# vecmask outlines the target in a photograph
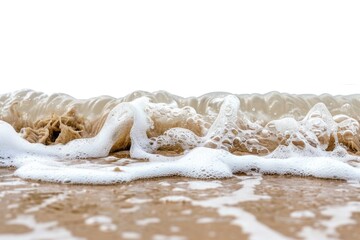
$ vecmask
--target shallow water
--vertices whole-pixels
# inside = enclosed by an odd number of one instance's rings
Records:
[[[29,90],[0,95],[0,209],[3,214],[0,218],[0,239],[138,239],[355,239],[360,233],[360,200],[359,137],[360,95],[340,96],[289,95],[275,92],[263,95],[235,95],[224,93],[212,93],[196,98],[183,98],[164,92],[151,93],[136,92],[119,99],[106,96],[85,100],[79,100],[63,94],[48,95]]]
[[[292,176],[248,175],[237,175],[230,179],[216,180],[201,180],[175,177],[136,181],[114,186],[92,186],[27,182],[13,176],[13,170],[0,169],[1,183],[12,183],[0,185],[1,195],[0,239],[38,239],[44,237],[48,239],[219,239],[280,239],[356,239],[360,232],[360,184],[336,180],[323,180],[311,178],[301,178]]]

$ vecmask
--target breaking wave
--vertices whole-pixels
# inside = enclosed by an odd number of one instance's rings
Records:
[[[360,110],[360,95],[342,96],[320,95],[293,95],[274,92],[266,94],[236,95],[225,93],[210,93],[200,97],[184,98],[165,92],[136,92],[119,99],[105,96],[84,100],[75,99],[65,94],[48,95],[30,90],[22,90],[0,96],[0,167],[16,167],[15,175],[27,179],[69,183],[98,184],[109,184],[147,178],[177,175],[198,178],[220,178],[229,177],[238,172],[257,172],[269,174],[287,174],[349,180],[360,180],[359,158],[360,152],[359,132]]]

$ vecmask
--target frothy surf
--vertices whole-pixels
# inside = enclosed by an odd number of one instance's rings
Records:
[[[66,183],[99,184],[110,184],[141,179],[176,175],[195,178],[226,178],[240,172],[258,172],[268,174],[286,174],[324,178],[351,180],[360,180],[359,157],[360,153],[359,132],[360,110],[360,96],[298,95],[281,94],[275,92],[263,95],[235,95],[223,93],[214,93],[195,98],[183,98],[164,92],[149,93],[145,92],[136,92],[122,98],[117,99],[105,96],[86,100],[78,100],[63,94],[48,95],[30,90],[24,90],[0,96],[0,167],[16,167],[15,175],[27,179]]]

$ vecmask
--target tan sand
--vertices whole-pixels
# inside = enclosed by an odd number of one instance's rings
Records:
[[[27,182],[13,176],[13,170],[0,168],[0,239],[204,239],[258,239],[268,235],[267,239],[274,239],[278,237],[297,239],[356,239],[360,234],[360,184],[341,181],[281,176],[248,176],[242,175],[229,179],[207,181],[175,177],[138,181],[125,184],[105,186],[74,185]]]

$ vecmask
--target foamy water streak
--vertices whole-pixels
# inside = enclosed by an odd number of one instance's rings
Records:
[[[49,96],[29,90],[25,90],[0,96],[1,121],[0,126],[0,166],[17,168],[16,175],[28,179],[41,180],[54,182],[104,184],[128,181],[137,179],[176,175],[198,178],[218,178],[231,177],[234,173],[254,171],[271,174],[287,174],[351,180],[360,180],[360,170],[356,167],[360,159],[359,128],[360,105],[359,96],[302,95],[292,96],[287,94],[271,93],[264,95],[234,95],[222,93],[208,94],[198,98],[183,98],[164,92],[152,93],[136,92],[123,98],[100,97],[87,100],[77,100],[66,95],[58,94]],[[129,151],[129,157],[139,161],[124,160],[99,162],[96,158],[101,158],[118,151]],[[85,161],[78,159],[90,159]]]

